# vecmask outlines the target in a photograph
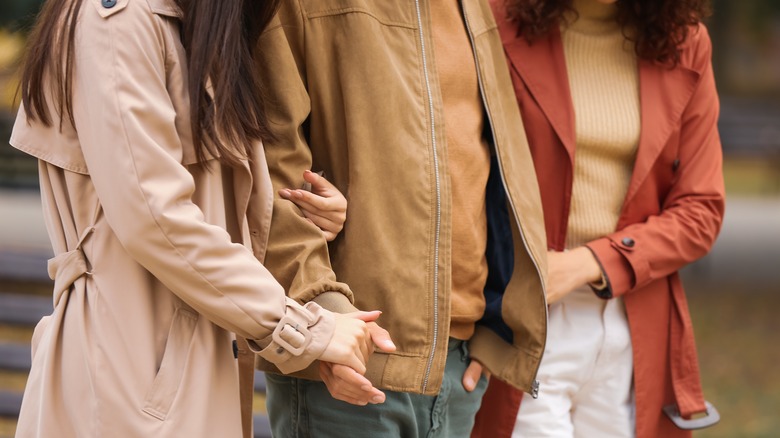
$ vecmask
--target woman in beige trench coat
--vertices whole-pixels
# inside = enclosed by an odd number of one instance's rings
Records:
[[[250,433],[249,416],[241,416],[238,361],[234,358],[234,338],[239,335],[238,357],[253,359],[247,347],[288,373],[302,369],[316,359],[345,364],[363,373],[370,340],[365,321],[375,319],[377,312],[337,316],[311,303],[304,307],[285,297],[284,291],[261,264],[270,221],[273,194],[260,140],[267,134],[257,86],[246,72],[251,63],[249,44],[270,18],[273,3],[207,0],[51,0],[46,3],[33,33],[22,79],[22,106],[12,136],[11,145],[38,158],[45,220],[56,256],[49,262],[49,274],[54,280],[54,312],[39,323],[33,335],[33,361],[17,428],[18,437],[238,437]],[[241,25],[256,26],[247,33]]]

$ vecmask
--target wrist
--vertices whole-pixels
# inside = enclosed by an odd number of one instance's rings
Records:
[[[579,247],[573,250],[577,252],[577,266],[579,267],[580,275],[583,284],[597,284],[603,281],[603,277],[600,265],[591,251],[586,247]]]

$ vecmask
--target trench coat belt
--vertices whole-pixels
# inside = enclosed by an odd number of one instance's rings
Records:
[[[54,282],[53,304],[55,309],[64,295],[78,278],[90,273],[90,266],[82,249],[82,246],[86,239],[95,231],[94,227],[90,226],[82,232],[81,236],[75,249],[60,254],[48,260],[48,272],[49,276]]]
[[[708,427],[718,422],[720,417],[717,409],[704,399],[699,374],[692,324],[689,315],[688,307],[682,290],[674,287],[672,295],[670,334],[670,351],[672,384],[676,404],[664,406],[663,411],[679,428],[691,430]],[[706,413],[705,417],[693,419],[688,418],[701,413]]]

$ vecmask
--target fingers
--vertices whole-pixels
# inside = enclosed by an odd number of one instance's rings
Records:
[[[343,224],[344,222],[334,218],[318,215],[309,211],[310,210],[302,209],[303,214],[308,220],[319,228],[324,232],[335,234],[334,235],[339,233],[343,228]]]
[[[305,181],[311,184],[311,190],[312,192],[322,196],[328,196],[338,193],[340,196],[340,191],[331,183],[325,178],[319,174],[305,169],[303,176]]]
[[[308,191],[301,189],[297,189],[293,190],[289,189],[282,189],[277,193],[283,198],[295,202],[300,208],[315,212],[319,212],[338,211],[342,209],[330,198],[323,197]]]
[[[362,374],[365,373],[365,364],[369,355],[369,350],[370,336],[365,322],[356,318],[353,318],[335,313],[336,325],[332,338],[319,358],[324,361],[347,365]]]
[[[467,392],[472,392],[476,387],[477,383],[480,378],[482,374],[483,368],[481,364],[477,360],[472,360],[463,375],[462,384],[464,388]]]
[[[378,325],[374,322],[368,322],[367,326],[371,339],[376,346],[381,350],[385,352],[392,352],[396,350],[396,347],[391,338],[389,332]]]
[[[392,352],[396,350],[396,347],[391,338],[389,332],[378,325],[374,321],[381,315],[381,311],[373,311],[367,312],[364,311],[360,312],[353,312],[344,315],[363,320],[363,321],[367,322],[367,327],[371,341],[375,345],[381,350],[385,352]]]
[[[368,379],[351,368],[341,365],[324,362],[320,362],[319,371],[322,379],[332,396],[337,399],[343,401],[353,404],[363,406],[367,404],[374,404],[383,403],[386,398],[384,394],[372,385]]]
[[[372,322],[376,320],[380,316],[382,312],[378,310],[372,311],[357,311],[343,314],[343,316],[352,318],[360,320],[366,322]]]
[[[307,191],[283,189],[279,191],[279,196],[294,203],[299,207],[306,218],[327,233],[335,235],[339,233],[343,228],[346,218],[346,200],[343,205],[335,205],[339,202],[329,198],[322,198]]]

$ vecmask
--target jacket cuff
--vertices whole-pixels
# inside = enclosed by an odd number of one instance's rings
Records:
[[[325,292],[318,295],[312,300],[323,308],[336,313],[341,313],[341,314],[359,311],[352,303],[348,297],[342,293],[334,291],[328,291],[330,292]]]
[[[335,330],[335,316],[314,302],[307,303],[304,307],[297,304],[288,298],[285,316],[280,321],[272,334],[262,340],[247,340],[249,348],[264,359],[274,364],[282,373],[287,374],[304,369],[321,356],[331,339]]]
[[[594,289],[594,292],[601,298],[607,299],[617,297],[622,295],[634,288],[635,280],[635,270],[626,254],[631,252],[633,248],[633,242],[629,245],[625,244],[634,241],[625,239],[626,243],[622,242],[616,243],[608,237],[604,237],[588,243],[585,245],[594,255],[601,268],[606,281],[606,287],[600,290]]]

